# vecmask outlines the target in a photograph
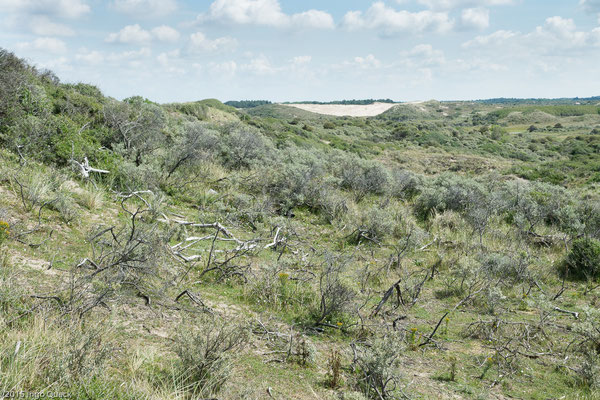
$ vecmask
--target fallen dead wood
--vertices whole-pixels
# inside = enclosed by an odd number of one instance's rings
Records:
[[[555,311],[571,315],[572,316],[576,319],[580,318],[579,317],[579,313],[577,312],[567,310],[559,308],[560,307],[554,307],[554,309]]]
[[[272,242],[264,246],[264,250],[272,247],[277,248],[279,244],[285,242],[286,238],[282,236],[278,235],[280,234],[281,227],[277,227],[276,232],[274,236],[274,238]]]
[[[210,310],[210,308],[204,304],[202,300],[199,297],[199,296],[192,292],[188,289],[186,289],[180,293],[175,299],[174,301],[177,302],[183,297],[185,296],[189,298],[195,304],[208,310]]]
[[[92,167],[89,164],[88,158],[84,156],[84,160],[82,164],[74,159],[71,159],[71,162],[76,165],[79,169],[82,176],[86,179],[90,178],[90,173],[93,172],[103,174],[108,174],[111,172],[109,171],[100,169]]]
[[[217,250],[213,247],[216,241],[225,242],[232,242],[238,245],[231,251],[236,252],[252,250],[258,246],[258,239],[253,239],[245,241],[237,238],[225,227],[220,222],[208,223],[198,223],[189,221],[182,219],[173,219],[163,216],[162,222],[169,223],[173,223],[184,226],[194,228],[207,229],[211,228],[216,230],[215,234],[203,236],[191,236],[187,237],[182,241],[170,247],[172,254],[186,262],[196,261],[202,258],[201,252],[208,251],[205,249],[198,249],[194,250],[194,254],[186,254],[185,250],[193,250],[193,246],[202,241],[208,240],[212,241],[208,258],[208,265],[212,259],[213,254],[227,252],[224,250]],[[225,237],[219,237],[218,233],[222,233]]]

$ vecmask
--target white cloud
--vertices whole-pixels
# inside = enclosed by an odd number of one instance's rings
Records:
[[[217,63],[211,62],[208,66],[211,73],[220,77],[231,78],[235,75],[238,68],[236,61],[226,61],[228,62]]]
[[[90,6],[83,0],[0,0],[0,8],[5,12],[10,12],[30,14],[37,14],[58,16],[66,18],[78,18],[90,12],[91,10]]]
[[[291,16],[291,22],[293,26],[300,28],[307,27],[307,28],[324,29],[333,29],[335,25],[333,19],[331,15],[325,12],[317,10],[310,10],[301,13],[295,14]]]
[[[106,37],[105,41],[109,43],[143,44],[147,44],[154,39],[165,42],[176,42],[180,36],[179,32],[173,28],[166,25],[162,25],[154,28],[150,31],[144,29],[138,24],[126,26],[116,33],[111,33]]]
[[[53,22],[48,17],[44,16],[34,16],[30,18],[29,25],[33,33],[40,36],[72,36],[76,33],[71,28],[65,25]]]
[[[514,0],[418,0],[419,3],[426,6],[431,9],[440,10],[448,10],[467,7],[481,7],[490,6],[509,5],[514,3]]]
[[[38,65],[41,68],[50,69],[48,70],[65,72],[69,71],[73,71],[73,67],[69,62],[69,58],[62,56],[58,57],[58,58],[43,62]]]
[[[432,45],[428,44],[420,44],[407,51],[401,52],[401,64],[412,67],[419,66],[421,67],[426,66],[432,67],[433,66],[439,66],[445,64],[446,60],[443,51],[434,49]]]
[[[172,60],[175,59],[179,58],[181,52],[177,49],[172,51],[160,53],[157,57],[157,60],[161,66],[166,67],[170,65]]]
[[[573,19],[566,19],[559,16],[555,16],[546,19],[544,26],[536,28],[535,32],[530,35],[533,38],[538,38],[544,40],[549,40],[562,47],[581,47],[591,43],[594,39],[592,34],[582,31],[578,31],[574,22]]]
[[[295,66],[305,65],[311,62],[312,61],[312,57],[307,55],[305,56],[297,56],[295,57],[291,60],[292,64],[297,65]]]
[[[79,61],[82,61],[88,64],[93,65],[97,65],[101,64],[104,60],[105,58],[103,54],[98,51],[94,50],[92,51],[82,50],[84,51],[77,54],[75,58]]]
[[[262,55],[253,59],[247,64],[242,65],[240,68],[241,70],[248,71],[254,74],[259,75],[271,75],[277,72],[277,68],[273,67],[267,57]]]
[[[17,44],[16,47],[23,50],[33,50],[57,54],[65,53],[67,49],[66,43],[59,39],[54,38],[50,37],[42,37],[38,38],[31,42],[22,42]]]
[[[353,63],[357,66],[363,69],[375,69],[380,67],[381,65],[381,61],[376,58],[373,54],[370,54],[365,57],[362,57],[358,56],[354,58]]]
[[[600,0],[580,0],[580,5],[584,7],[587,11],[600,13]]]
[[[383,2],[379,1],[374,3],[364,14],[359,11],[351,11],[346,14],[343,19],[342,25],[348,29],[353,30],[366,28],[380,30],[387,35],[391,35],[402,32],[412,33],[433,32],[446,32],[453,28],[453,21],[450,20],[448,14],[444,12],[435,12],[429,11],[411,12],[404,10],[398,11],[386,6]]]
[[[142,59],[150,57],[152,53],[149,47],[143,47],[138,50],[126,51],[119,53],[111,53],[106,57],[107,61],[114,63],[119,64],[125,61],[133,62]]]
[[[234,38],[228,37],[222,37],[210,40],[206,35],[201,32],[197,32],[190,35],[190,49],[193,51],[215,51],[229,49],[237,47],[237,42]]]
[[[548,71],[557,66],[564,65],[582,60],[581,56],[587,55],[591,52],[597,52],[600,47],[600,27],[589,31],[578,30],[573,20],[557,16],[546,19],[544,24],[527,33],[500,30],[489,35],[479,36],[462,44],[462,48],[469,49],[471,55],[485,54],[500,62],[513,63],[517,60],[523,65],[527,65],[540,71]]]
[[[175,42],[179,39],[180,35],[178,31],[166,25],[162,25],[152,29],[152,33],[154,37],[160,41],[167,42]]]
[[[179,61],[180,52],[179,49],[168,52],[164,52],[159,54],[156,58],[159,65],[166,71],[170,73],[180,75],[185,73],[185,69],[175,65],[173,65]]]
[[[208,13],[199,16],[200,21],[210,20],[225,23],[260,25],[278,27],[310,28],[319,29],[330,29],[334,27],[333,18],[327,12],[312,9],[304,12],[291,15],[285,14],[282,10],[278,0],[215,0],[210,6]]]
[[[465,28],[472,28],[481,30],[485,29],[489,27],[489,10],[484,8],[470,8],[468,9],[464,9],[461,14],[461,25]]]
[[[500,45],[504,43],[510,39],[521,34],[516,32],[503,30],[499,30],[489,35],[482,36],[478,36],[473,39],[463,43],[462,47],[466,48],[475,47],[484,47],[489,46]]]
[[[286,24],[286,16],[281,10],[281,8],[277,0],[216,0],[211,4],[207,18],[213,20],[223,22],[230,22],[238,24],[252,24],[261,25],[282,26]]]
[[[178,6],[176,0],[114,0],[112,5],[117,11],[138,17],[142,16],[147,17],[153,17],[164,16],[171,13],[176,10]]]
[[[139,24],[126,26],[116,33],[112,33],[107,36],[105,40],[107,42],[112,43],[116,42],[120,43],[137,44],[141,44],[149,42],[153,38],[150,32],[141,28]]]

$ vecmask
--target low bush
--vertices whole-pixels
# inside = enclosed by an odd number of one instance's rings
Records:
[[[566,265],[568,273],[576,277],[595,279],[600,277],[600,241],[592,238],[582,238],[574,241],[570,251],[566,258]]]
[[[356,346],[355,351],[355,359],[357,379],[357,387],[370,399],[377,399],[381,400],[398,398],[399,390],[399,373],[398,369],[400,360],[399,357],[405,349],[403,339],[399,333],[386,335],[384,338],[378,338],[372,341],[369,346]]]
[[[465,178],[457,175],[447,173],[441,175],[432,182],[429,186],[424,189],[416,200],[415,209],[418,216],[423,219],[428,219],[435,212],[441,212],[447,210],[462,212],[468,207],[484,203],[486,190],[481,184],[469,178]]]
[[[231,356],[234,351],[239,350],[246,341],[248,336],[248,331],[240,325],[229,325],[222,321],[207,319],[200,321],[198,329],[194,331],[187,322],[181,329],[174,341],[174,351],[178,356],[181,377],[186,387],[194,394],[194,398],[205,397],[218,393],[229,378],[231,371]]]
[[[366,161],[358,158],[350,157],[345,157],[340,160],[339,176],[342,187],[353,191],[355,199],[358,203],[368,194],[383,194],[388,184],[389,180],[388,171],[380,163],[372,161]]]

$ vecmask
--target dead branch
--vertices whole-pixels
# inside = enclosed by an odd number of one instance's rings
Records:
[[[554,307],[554,310],[558,312],[569,314],[573,316],[576,320],[579,318],[579,313],[577,312],[566,310],[562,309],[558,307]]]
[[[281,238],[279,235],[281,227],[277,227],[276,232],[274,237],[273,242],[270,243],[264,246],[264,249],[267,249],[272,247],[277,248],[279,244],[285,241],[287,239],[286,238],[282,236]]]
[[[192,302],[201,307],[207,311],[211,312],[211,309],[203,303],[199,296],[192,292],[188,289],[187,289],[183,291],[175,298],[174,302],[178,302],[183,296],[187,296]]]
[[[426,337],[424,342],[418,346],[423,346],[427,344],[432,341],[432,339],[443,321],[448,315],[457,310],[460,306],[468,301],[488,287],[488,285],[481,286],[481,288],[474,292],[470,293],[464,298],[455,305],[452,310],[446,312],[440,319],[431,333],[431,334]]]
[[[89,162],[87,157],[84,157],[84,160],[82,164],[74,159],[69,160],[80,169],[80,172],[83,178],[88,179],[90,176],[90,172],[94,172],[102,174],[108,174],[111,172],[110,171],[98,169],[90,166]]]

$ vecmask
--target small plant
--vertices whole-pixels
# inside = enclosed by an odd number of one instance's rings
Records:
[[[449,321],[449,317],[448,316],[444,318],[443,325],[440,333],[445,336],[447,336],[448,332]]]
[[[61,220],[67,224],[69,224],[76,219],[79,215],[79,211],[75,203],[71,197],[63,193],[59,193],[59,194],[55,201],[51,204],[51,208],[59,212]]]
[[[0,220],[0,245],[1,245],[9,238],[10,234],[10,228],[9,224],[5,221]]]
[[[20,193],[22,201],[26,209],[29,211],[35,207],[41,205],[48,200],[52,192],[52,188],[50,183],[46,177],[40,174],[33,174],[24,178],[24,182],[19,182],[16,178],[15,181],[19,185],[18,189]]]
[[[411,328],[409,335],[407,339],[409,346],[410,350],[417,350],[420,344],[422,338],[422,334],[418,332],[418,328]]]
[[[481,375],[480,374],[479,379],[483,379],[487,373],[492,367],[494,364],[495,358],[494,356],[490,356],[485,359],[483,366],[484,368]]]
[[[450,381],[456,381],[457,360],[455,356],[451,356],[450,360],[451,364],[450,369]]]
[[[297,342],[295,350],[293,355],[297,361],[297,363],[303,366],[306,366],[314,361],[315,353],[316,351],[314,345],[306,338],[303,335]]]
[[[329,356],[328,361],[328,367],[327,380],[326,382],[328,387],[334,389],[340,386],[341,380],[341,356],[338,350],[332,350]]]
[[[339,316],[348,310],[355,296],[355,292],[342,281],[342,273],[346,267],[345,263],[333,257],[329,256],[326,261],[326,265],[321,273],[319,281],[319,288],[320,298],[318,310],[313,311],[316,326],[327,321],[331,318]]]
[[[92,185],[88,184],[85,190],[80,193],[77,199],[77,203],[83,207],[91,211],[102,207],[104,196],[103,191],[97,188]]]

